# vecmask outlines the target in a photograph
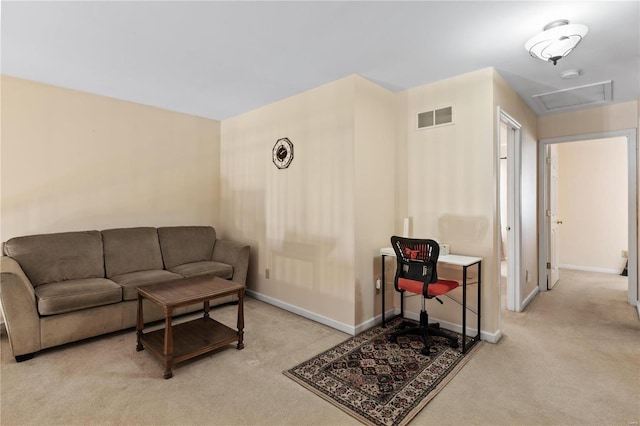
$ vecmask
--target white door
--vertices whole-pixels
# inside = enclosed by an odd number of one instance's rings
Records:
[[[548,281],[547,288],[552,289],[559,279],[559,225],[563,223],[558,216],[558,168],[557,145],[551,144],[547,146],[548,181],[548,206],[547,217],[549,241],[548,258],[547,262],[548,276]]]

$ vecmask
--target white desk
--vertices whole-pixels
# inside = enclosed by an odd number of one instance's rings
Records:
[[[462,285],[463,290],[462,311],[462,353],[464,353],[473,346],[480,340],[481,314],[481,263],[483,258],[450,254],[444,255],[438,257],[438,263],[462,267],[463,274]],[[466,303],[467,279],[467,272],[468,268],[477,264],[478,279],[477,284],[478,288],[477,303],[477,335],[470,340],[468,347],[466,340],[466,312],[468,308]],[[392,247],[386,247],[380,249],[382,261],[382,328],[386,327],[385,314],[386,279],[385,274],[385,257],[389,256],[396,257],[395,252]],[[404,298],[401,296],[401,311],[400,315],[404,317]]]

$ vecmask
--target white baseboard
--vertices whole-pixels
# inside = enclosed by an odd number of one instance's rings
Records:
[[[481,339],[484,341],[491,343],[496,343],[501,339],[502,335],[502,333],[500,329],[497,330],[497,331],[493,333],[489,333],[485,331],[481,331]]]
[[[442,328],[458,333],[462,333],[462,325],[453,323],[430,316],[429,318],[429,322],[438,322]],[[501,330],[498,330],[494,333],[490,333],[485,331],[481,331],[480,336],[481,340],[496,344],[500,339],[502,335]],[[409,312],[405,311],[404,316],[408,319],[419,321],[419,313]],[[475,336],[478,330],[467,326],[466,331],[467,336]],[[396,308],[395,313],[399,315],[400,310]]]
[[[374,326],[382,323],[382,315],[380,314],[360,324],[355,327],[355,333],[358,334],[371,328]],[[396,315],[395,309],[391,309],[386,311],[385,316],[385,321],[387,321]]]
[[[524,310],[526,307],[533,299],[539,291],[539,288],[536,286],[533,290],[524,300],[521,307],[521,310]]]
[[[572,270],[576,270],[588,272],[596,272],[601,273],[614,274],[618,275],[623,271],[621,270],[605,268],[593,267],[579,265],[563,264],[558,264],[559,268]]]
[[[296,306],[274,298],[262,294],[249,289],[245,292],[250,296],[256,299],[280,308],[293,313],[312,320],[351,335],[355,335],[359,327],[351,326]]]
[[[355,335],[372,327],[381,323],[381,315],[378,315],[356,326],[351,326],[296,306],[248,289],[246,291],[247,295],[264,302],[301,316],[346,333],[351,335]],[[481,340],[493,343],[498,342],[502,335],[500,329],[493,333],[489,333],[481,330]],[[456,324],[430,317],[433,322],[439,322],[443,328],[459,333],[461,333],[462,329],[461,325]],[[386,311],[385,315],[387,319],[400,314],[399,308]],[[419,322],[419,313],[405,312],[405,317]],[[469,327],[467,327],[467,335],[472,336],[477,334],[477,329]]]

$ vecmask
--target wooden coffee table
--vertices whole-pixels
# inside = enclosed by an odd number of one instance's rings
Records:
[[[244,349],[243,338],[244,319],[243,312],[244,285],[216,277],[205,275],[180,279],[138,288],[137,335],[137,352],[147,348],[165,363],[164,379],[171,379],[173,365],[183,361],[214,350],[237,340],[237,350]],[[218,298],[234,294],[238,295],[237,331],[209,317],[209,301]],[[165,317],[165,328],[144,333],[143,299],[145,298],[164,309]],[[204,317],[173,325],[172,314],[175,308],[196,304],[203,303]]]

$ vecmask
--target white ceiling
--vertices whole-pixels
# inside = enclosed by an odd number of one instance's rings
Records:
[[[531,99],[532,95],[613,79],[613,103],[636,100],[640,95],[640,1],[553,2],[547,1],[434,1],[412,2],[386,1],[285,2],[153,1],[120,2],[1,2],[1,70],[3,74],[220,120],[227,118],[355,73],[395,92],[487,67],[493,66],[539,115],[543,113]],[[559,61],[557,66],[530,57],[523,44],[546,24],[559,18],[589,26],[589,33],[569,56]],[[584,73],[577,79],[561,80],[561,71],[580,67]]]

